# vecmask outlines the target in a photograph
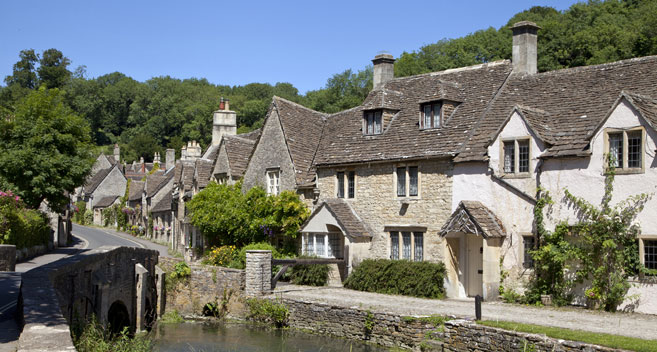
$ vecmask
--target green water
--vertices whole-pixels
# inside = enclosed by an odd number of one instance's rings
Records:
[[[269,351],[280,352],[284,351],[299,352],[308,352],[312,351],[333,352],[343,351],[352,352],[378,352],[387,351],[389,349],[360,342],[305,333],[294,329],[282,330],[272,330],[245,324],[230,323],[214,324],[187,323],[179,324],[159,324],[155,336],[155,351],[165,352],[174,351],[205,352],[252,352]]]

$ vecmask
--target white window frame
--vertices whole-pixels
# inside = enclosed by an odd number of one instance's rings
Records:
[[[388,257],[393,260],[399,260],[422,261],[426,260],[426,231],[405,229],[396,229],[388,231],[388,245],[389,249],[388,253]],[[410,258],[404,258],[404,234],[410,234]],[[397,233],[398,258],[393,257],[393,233]],[[422,239],[421,254],[418,259],[418,248],[415,244],[419,243],[415,240],[421,236]]]
[[[418,164],[401,164],[395,166],[393,172],[393,184],[394,196],[396,199],[411,198],[420,198],[421,190],[421,175],[420,168]],[[413,195],[410,195],[410,175],[409,168],[417,168],[417,194]],[[405,188],[403,195],[399,194],[398,190],[399,180],[399,169],[404,169],[404,173],[403,177],[405,178],[404,183]]]
[[[342,258],[343,254],[343,248],[342,234],[337,232],[330,232],[326,233],[302,233],[302,244],[301,249],[303,255],[316,256],[322,258]],[[331,248],[331,238],[338,237],[338,244],[337,251]],[[320,254],[318,251],[317,244],[323,240],[323,247]]]
[[[280,193],[280,169],[276,169],[274,170],[267,170],[267,193],[270,195],[279,195]]]
[[[642,235],[638,237],[639,245],[639,251],[640,263],[645,266],[645,257],[646,253],[645,246],[645,241],[657,241],[657,235]]]
[[[645,163],[646,155],[645,151],[646,137],[646,132],[644,127],[640,126],[627,129],[608,128],[604,130],[604,143],[603,166],[606,173],[608,170],[608,163],[607,159],[610,153],[610,135],[615,134],[622,134],[622,160],[619,166],[615,167],[615,174],[624,174],[645,173]],[[629,150],[628,133],[635,133],[639,131],[641,135],[640,166],[638,167],[629,167]]]
[[[523,137],[511,138],[505,138],[500,140],[500,161],[499,166],[500,174],[506,176],[529,177],[532,172],[532,158],[533,154],[532,145],[532,138],[528,136]],[[520,149],[519,142],[527,142],[528,148],[528,171],[520,172]],[[505,145],[508,143],[513,143],[514,150],[513,161],[513,172],[506,172],[505,163],[506,156]]]

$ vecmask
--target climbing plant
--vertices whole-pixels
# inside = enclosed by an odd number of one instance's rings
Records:
[[[645,193],[631,196],[611,206],[615,173],[613,160],[608,160],[608,167],[605,179],[605,192],[599,207],[565,189],[565,201],[574,209],[579,219],[577,223],[570,225],[564,221],[557,225],[553,233],[545,229],[543,221],[544,207],[552,202],[548,193],[540,191],[534,215],[539,239],[539,248],[531,253],[535,264],[534,273],[526,296],[527,300],[535,302],[540,300],[540,294],[552,294],[554,303],[563,304],[570,302],[570,292],[575,283],[584,283],[589,287],[586,291],[588,299],[598,301],[600,308],[614,312],[623,301],[630,286],[627,279],[631,276],[647,269],[640,264],[638,256],[637,237],[640,233],[640,226],[634,221],[652,195]]]

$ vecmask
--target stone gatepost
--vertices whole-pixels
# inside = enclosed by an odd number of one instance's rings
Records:
[[[16,245],[0,245],[0,272],[11,272],[15,271],[16,261]]]
[[[158,317],[162,317],[165,313],[166,301],[166,294],[165,285],[166,275],[165,271],[158,266],[155,266],[156,280],[157,304],[157,313]]]
[[[136,301],[136,308],[135,323],[136,331],[138,332],[142,331],[145,327],[146,301],[146,296],[148,293],[148,279],[149,271],[139,263],[135,265]]]
[[[271,293],[271,270],[272,252],[268,250],[248,250],[246,254],[246,267],[245,292],[246,296],[254,297]]]

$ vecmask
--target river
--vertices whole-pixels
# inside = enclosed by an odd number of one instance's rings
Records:
[[[389,351],[389,349],[361,342],[306,333],[301,331],[292,329],[282,330],[275,330],[238,323],[182,323],[178,324],[158,324],[155,335],[155,351],[166,352],[180,351],[199,352],[253,352],[268,351],[281,352],[285,351],[302,352],[318,351],[327,352],[378,352]]]

